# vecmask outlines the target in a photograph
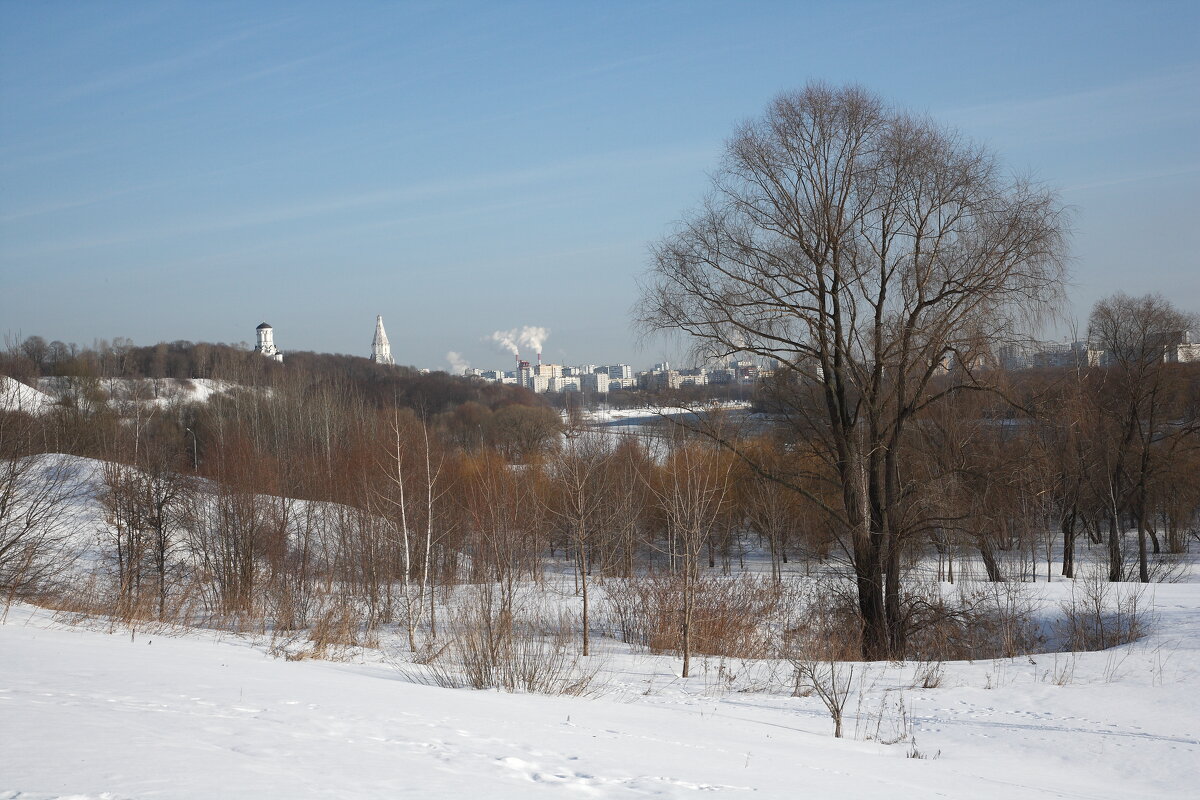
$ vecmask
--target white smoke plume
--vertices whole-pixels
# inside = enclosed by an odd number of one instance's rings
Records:
[[[485,337],[485,340],[489,339],[512,354],[519,355],[519,348],[516,339],[517,331],[496,331],[489,337]]]
[[[455,351],[449,351],[446,355],[446,359],[451,368],[450,371],[452,375],[462,376],[465,372],[471,366],[469,362],[462,358],[461,354]]]
[[[518,340],[521,344],[526,345],[534,352],[539,353],[542,351],[544,341],[548,338],[549,332],[548,328],[533,326],[525,326],[520,331]]]
[[[496,331],[486,338],[514,355],[518,355],[522,346],[527,347],[531,352],[540,353],[549,334],[549,330],[545,327],[535,326],[523,326],[522,328],[503,331]]]

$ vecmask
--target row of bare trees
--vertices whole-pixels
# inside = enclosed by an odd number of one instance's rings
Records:
[[[102,581],[107,609],[121,618],[210,620],[240,627],[258,622],[286,630],[312,625],[334,597],[367,627],[400,621],[415,646],[421,633],[436,633],[445,589],[463,581],[497,584],[501,607],[511,607],[520,583],[540,580],[548,568],[573,573],[583,606],[585,647],[590,629],[592,580],[652,571],[686,576],[681,628],[687,641],[695,588],[706,565],[727,570],[759,539],[778,561],[827,546],[808,542],[783,510],[753,509],[754,533],[740,504],[757,505],[762,482],[706,441],[672,436],[666,460],[654,457],[640,437],[606,435],[531,412],[529,429],[508,440],[463,441],[457,414],[424,415],[411,409],[374,407],[347,381],[237,390],[204,404],[133,402],[114,408],[97,398],[94,414],[112,423],[97,427],[85,447],[98,461],[62,459],[76,468],[88,496],[71,496],[35,469],[74,429],[59,409],[39,416],[18,412],[1,414],[8,467],[20,472],[19,488],[43,492],[31,505],[77,525],[54,526],[28,515],[40,538],[18,531],[11,504],[2,504],[7,554],[24,541],[60,574],[68,551],[86,552],[93,579]],[[56,587],[13,555],[4,588],[24,595],[51,594]],[[77,527],[100,508],[102,524]]]
[[[492,584],[501,618],[513,608],[522,583],[541,580],[548,570],[568,571],[580,598],[582,647],[590,652],[595,580],[652,575],[668,583],[675,643],[689,669],[696,631],[710,624],[711,575],[734,572],[757,556],[777,584],[789,569],[855,574],[856,536],[824,511],[841,497],[840,476],[815,439],[787,425],[791,410],[821,395],[821,387],[791,380],[763,387],[764,407],[781,409],[771,416],[747,416],[711,409],[693,422],[667,424],[658,439],[613,435],[584,424],[536,420],[526,446],[516,450],[492,439],[463,440],[460,414],[374,407],[351,383],[317,382],[238,391],[204,405],[144,403],[111,410],[97,474],[104,526],[82,532],[0,508],[6,591],[24,593],[50,585],[29,559],[38,551],[37,565],[65,565],[66,544],[99,542],[112,610],[120,615],[204,619],[296,629],[312,626],[329,613],[348,614],[365,628],[401,623],[414,648],[446,618],[447,589],[463,582]],[[1113,369],[1106,366],[1013,375],[994,392],[962,392],[921,411],[899,443],[906,502],[896,506],[894,547],[900,620],[907,633],[925,624],[926,600],[904,584],[912,571],[936,562],[940,579],[952,581],[979,563],[991,581],[1029,580],[1055,569],[1073,575],[1076,549],[1086,546],[1109,559],[1115,495],[1118,545],[1143,521],[1147,580],[1161,575],[1172,554],[1186,549],[1200,499],[1193,479],[1198,454],[1186,420],[1195,420],[1196,368],[1162,365],[1155,414],[1172,421],[1148,442],[1153,453],[1115,451],[1138,443],[1112,434]],[[63,441],[72,426],[56,412],[37,417],[15,412],[0,416],[13,484],[55,500],[29,505],[68,523],[77,486],[46,467],[48,444]],[[1108,464],[1150,464],[1146,472],[1125,471],[1114,489]],[[1120,578],[1134,577],[1122,550]]]

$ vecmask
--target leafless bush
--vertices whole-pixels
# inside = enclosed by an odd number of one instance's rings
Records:
[[[499,689],[510,692],[529,692],[554,695],[582,696],[594,693],[595,678],[601,664],[593,658],[585,659],[574,643],[579,620],[564,611],[554,615],[543,608],[517,609],[499,600],[494,585],[472,586],[442,625],[440,642],[427,641],[423,649],[422,665],[400,668],[405,675],[416,682],[451,688]]]
[[[62,590],[40,600],[39,604],[56,612],[56,616],[69,624],[77,624],[85,619],[103,614],[112,608],[112,599],[97,574],[93,573],[74,581]]]
[[[861,630],[854,596],[837,576],[827,576],[804,584],[803,590],[790,597],[784,607],[784,628],[782,636],[777,638],[776,656],[791,661],[857,660],[861,652]]]
[[[854,683],[855,667],[853,663],[829,659],[825,660],[792,660],[795,680],[795,696],[816,695],[826,707],[834,723],[834,737],[841,738],[843,730],[843,719],[844,709]]]
[[[1011,657],[1041,650],[1045,643],[1035,619],[1038,606],[1023,582],[959,582],[953,595],[946,595],[937,584],[915,585],[907,598],[908,618],[908,657],[930,662]]]
[[[1045,679],[1059,686],[1065,686],[1073,681],[1076,665],[1076,655],[1073,651],[1062,655],[1058,653],[1053,654],[1052,666],[1043,673]]]
[[[98,568],[77,578],[54,592],[37,598],[38,604],[56,612],[56,616],[69,624],[80,624],[87,620],[103,620],[108,630],[127,629],[131,631],[160,631],[199,626],[211,622],[201,599],[201,588],[196,581],[178,582],[162,605],[158,596],[144,595],[132,604],[121,592],[119,582],[113,573]]]
[[[1061,603],[1062,618],[1058,621],[1057,632],[1062,648],[1072,651],[1090,651],[1101,650],[1136,641],[1144,635],[1148,627],[1147,613],[1142,603],[1144,586],[1108,582],[1099,569],[1093,569],[1073,581],[1069,598]]]
[[[72,466],[59,455],[0,457],[0,599],[7,605],[16,599],[50,591],[57,586],[61,577],[78,555],[71,541],[71,506],[84,495],[85,489],[75,478]],[[10,436],[11,420],[0,425],[0,440]],[[6,418],[20,415],[0,414]],[[4,441],[5,450],[12,444]]]
[[[781,618],[787,599],[787,587],[764,578],[741,575],[732,577],[720,576],[704,576],[696,584],[691,634],[692,652],[699,654],[735,658],[765,658],[771,651],[771,620]],[[614,622],[615,633],[625,642],[647,648],[652,653],[678,652],[682,646],[680,617],[682,612],[684,587],[681,579],[674,575],[658,575],[632,579],[611,580],[605,583],[607,616]]]
[[[1152,557],[1148,562],[1148,572],[1151,583],[1174,583],[1185,582],[1190,576],[1190,568],[1193,562],[1192,554],[1163,552]]]
[[[855,676],[864,674],[859,666],[851,662],[860,651],[859,629],[853,608],[848,606],[846,594],[840,591],[836,581],[832,578],[809,583],[802,602],[788,609],[793,616],[779,642],[779,655],[792,665],[793,672],[793,696],[818,696],[834,722],[834,736],[840,738],[843,731],[844,710],[855,682]]]

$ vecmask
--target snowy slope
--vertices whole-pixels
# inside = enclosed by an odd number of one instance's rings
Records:
[[[101,393],[109,402],[118,404],[166,407],[175,402],[191,403],[206,403],[215,395],[230,392],[240,387],[232,382],[214,379],[138,378],[102,378],[95,381],[93,388]],[[38,382],[42,396],[49,398],[50,402],[78,391],[77,380],[63,377],[42,377]]]
[[[49,395],[22,383],[8,376],[0,375],[0,410],[11,411],[18,411],[36,416],[49,412],[55,404],[55,399]]]
[[[1072,658],[1072,678],[1063,686],[1049,679],[1055,657],[948,665],[942,687],[903,692],[921,750],[940,758],[909,759],[907,746],[831,738],[828,720],[813,698],[722,691],[714,662],[686,682],[671,675],[672,658],[610,655],[610,693],[592,700],[442,689],[416,685],[375,656],[355,664],[273,659],[252,641],[207,632],[177,636],[65,628],[40,609],[14,606],[0,632],[0,798],[105,797],[448,797],[477,796],[690,797],[701,791],[741,797],[986,798],[1033,797],[1086,798],[1193,797],[1200,782],[1200,623],[1200,585],[1157,586],[1161,633],[1132,646]],[[866,724],[875,724],[870,710],[897,696],[883,687],[905,684],[912,667],[878,667],[861,705]]]

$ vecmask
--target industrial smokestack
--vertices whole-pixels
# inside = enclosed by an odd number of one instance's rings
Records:
[[[539,351],[537,355],[538,363],[539,366],[543,365],[542,364],[542,353]]]

